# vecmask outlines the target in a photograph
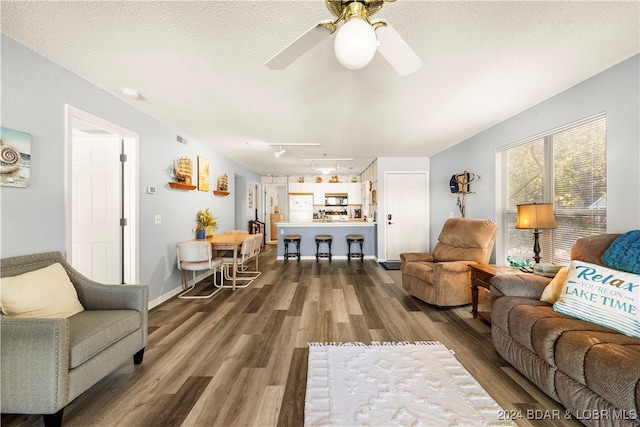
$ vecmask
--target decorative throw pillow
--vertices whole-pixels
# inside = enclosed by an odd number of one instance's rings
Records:
[[[56,263],[47,267],[11,277],[0,278],[0,304],[3,314],[14,317],[29,318],[66,318],[83,311],[83,307],[78,299],[77,293],[62,264]]]
[[[540,301],[547,302],[553,304],[557,301],[564,285],[567,279],[568,271],[568,267],[562,267],[547,286],[545,288],[541,296]]]
[[[640,337],[640,275],[615,270],[602,266],[574,260],[570,262],[566,284],[562,289],[559,297],[553,307],[555,311],[580,319],[599,324],[630,336]]]
[[[602,263],[612,268],[637,274],[640,274],[640,230],[633,230],[622,235],[615,239],[602,256]]]

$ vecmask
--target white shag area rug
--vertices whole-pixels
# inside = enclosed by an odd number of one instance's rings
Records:
[[[324,344],[310,342],[305,407],[305,426],[483,426],[514,425],[509,421],[499,420],[504,412],[446,347],[438,342],[418,342],[414,343],[373,343],[369,345],[358,343]]]

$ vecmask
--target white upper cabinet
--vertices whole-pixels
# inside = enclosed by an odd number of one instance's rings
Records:
[[[348,189],[347,194],[348,192],[348,205],[362,205],[362,184],[358,182],[356,183],[348,183],[347,185]]]
[[[347,194],[348,192],[348,184],[346,183],[325,183],[324,185],[325,193],[329,193],[334,194],[338,193],[343,194]]]
[[[318,205],[323,206],[325,205],[325,184],[323,183],[315,183],[314,186],[314,193],[313,191],[314,197],[314,205]]]
[[[291,193],[298,193],[313,194],[314,192],[314,184],[312,183],[304,183],[295,182],[293,183],[289,183],[288,188],[288,192]]]
[[[327,193],[332,194],[346,194],[348,197],[348,205],[360,205],[363,203],[362,192],[362,182],[336,183],[329,183],[325,182],[321,183],[315,182],[290,182],[288,185],[288,193],[293,194],[313,194],[313,204],[317,206],[325,206],[325,196]]]

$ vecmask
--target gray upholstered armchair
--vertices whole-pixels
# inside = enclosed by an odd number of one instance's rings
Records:
[[[493,248],[497,231],[497,225],[490,220],[480,219],[450,218],[444,224],[433,252],[429,253],[401,253],[402,284],[405,290],[414,296],[430,304],[441,306],[457,306],[471,303],[470,274],[470,264],[488,264]]]
[[[64,407],[116,368],[133,358],[135,364],[141,364],[147,339],[148,299],[148,287],[144,285],[104,285],[91,281],[72,268],[58,251],[39,254],[1,259],[0,278],[13,277],[60,263],[74,286],[84,310],[67,318],[21,318],[2,315],[0,329],[1,344],[0,355],[1,413],[43,414],[45,425],[61,425]]]

